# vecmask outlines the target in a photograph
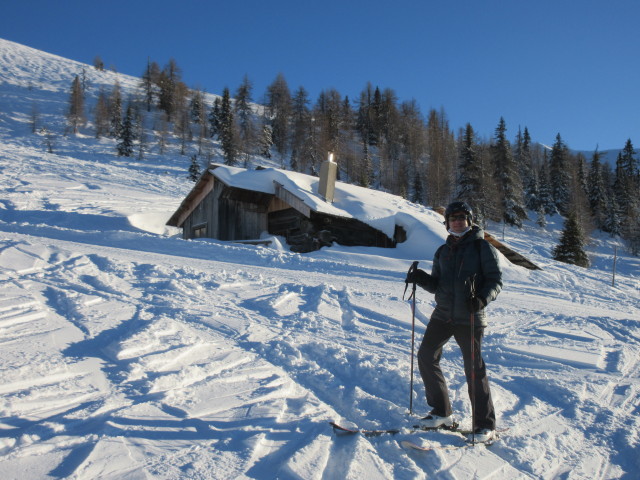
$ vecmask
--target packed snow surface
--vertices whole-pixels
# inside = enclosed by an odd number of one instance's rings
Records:
[[[88,111],[101,87],[108,91],[117,78],[126,95],[134,93],[139,80],[109,72],[97,72],[93,68],[0,39],[0,479],[72,478],[77,479],[393,479],[436,478],[459,479],[586,479],[637,478],[640,467],[640,349],[639,260],[619,247],[614,281],[614,240],[596,235],[588,249],[593,267],[585,269],[554,262],[549,253],[558,240],[563,220],[552,216],[544,231],[529,223],[522,230],[505,228],[504,241],[543,268],[531,272],[502,259],[505,287],[498,300],[490,305],[484,350],[503,438],[493,446],[409,452],[398,441],[448,446],[465,444],[455,433],[402,433],[376,437],[334,435],[328,421],[369,428],[408,427],[428,410],[416,368],[413,396],[414,416],[409,415],[412,316],[409,302],[403,299],[404,277],[413,259],[428,271],[434,251],[445,236],[440,223],[419,222],[408,213],[420,208],[397,198],[397,220],[408,225],[408,240],[395,249],[329,247],[305,256],[289,252],[282,239],[275,238],[270,248],[211,241],[186,241],[165,224],[193,185],[186,178],[190,160],[175,147],[163,156],[151,150],[143,160],[116,157],[114,139],[95,139],[90,124],[76,135],[64,135],[68,95],[73,75],[86,71]],[[443,362],[456,415],[464,427],[470,427],[470,408],[458,349],[452,341],[446,348]],[[433,307],[433,296],[417,289],[416,344]],[[374,216],[379,208],[373,193],[359,206]],[[32,132],[33,118],[52,135]],[[495,225],[488,230],[502,240],[502,227]]]

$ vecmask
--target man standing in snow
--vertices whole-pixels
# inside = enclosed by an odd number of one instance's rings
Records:
[[[427,402],[432,409],[429,415],[420,421],[424,427],[435,428],[451,426],[454,422],[446,382],[439,366],[443,347],[453,335],[462,353],[469,394],[474,406],[474,439],[479,442],[489,441],[494,438],[495,424],[495,414],[485,364],[481,355],[481,346],[484,330],[487,325],[484,308],[496,298],[502,288],[502,276],[496,250],[484,238],[484,231],[473,223],[473,213],[471,207],[464,202],[453,202],[445,210],[445,224],[449,235],[445,243],[435,253],[431,275],[420,269],[411,269],[405,282],[416,284],[435,295],[436,306],[431,317],[418,353],[419,370],[425,386]]]

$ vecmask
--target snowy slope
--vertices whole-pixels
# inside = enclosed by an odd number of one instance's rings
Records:
[[[185,241],[163,225],[193,185],[185,179],[189,160],[173,151],[164,156],[152,154],[144,161],[116,158],[113,140],[95,140],[88,130],[75,137],[62,135],[69,85],[81,65],[0,39],[0,477],[4,479],[178,479],[293,479],[536,478],[551,479],[638,478],[640,434],[640,301],[639,260],[619,249],[615,286],[611,286],[613,261],[612,241],[604,237],[594,240],[589,252],[594,266],[587,270],[553,262],[549,254],[560,233],[561,219],[551,217],[546,232],[527,225],[522,231],[507,229],[504,240],[544,269],[534,273],[504,262],[505,288],[491,308],[484,353],[489,368],[500,427],[509,428],[495,446],[413,453],[404,451],[397,440],[410,439],[422,444],[458,445],[461,440],[450,434],[401,434],[383,437],[335,437],[327,423],[332,420],[364,427],[408,426],[412,311],[402,298],[404,275],[413,259],[428,269],[439,232],[428,238],[419,228],[409,233],[409,240],[398,249],[332,247],[307,255],[292,254],[278,243],[271,249],[209,241]],[[447,346],[444,363],[454,406],[463,426],[470,426],[470,410],[457,346]],[[41,136],[32,134],[29,123],[34,104],[57,138],[54,153],[46,153]],[[116,74],[85,67],[92,93],[111,86]],[[417,291],[418,319],[429,315],[434,303],[431,294]],[[419,381],[414,388],[414,410],[420,415],[428,410]],[[138,80],[119,75],[123,90],[134,88]],[[425,330],[417,321],[417,335]]]

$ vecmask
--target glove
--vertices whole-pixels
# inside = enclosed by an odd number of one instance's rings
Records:
[[[472,297],[469,301],[469,307],[472,312],[474,312],[478,311],[482,309],[486,306],[486,304],[481,298],[477,297]]]
[[[409,271],[405,280],[406,283],[415,283],[420,285],[429,283],[431,279],[431,275],[430,275],[423,270],[419,269],[416,269]]]

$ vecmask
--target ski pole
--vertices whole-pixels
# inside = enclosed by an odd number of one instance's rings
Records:
[[[414,371],[414,356],[415,334],[415,324],[416,284],[415,280],[413,283],[411,296],[410,297],[412,300],[412,336],[411,341],[410,372],[410,379],[409,412],[410,416],[412,413],[413,393]],[[418,261],[414,261],[411,266],[409,270],[407,276],[413,272],[417,269]],[[405,295],[408,285],[408,281],[405,286]]]
[[[471,398],[472,420],[472,445],[475,445],[476,414],[475,401],[475,324],[475,316],[473,299],[475,298],[475,275],[470,277],[471,303],[470,314],[471,344]]]

